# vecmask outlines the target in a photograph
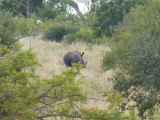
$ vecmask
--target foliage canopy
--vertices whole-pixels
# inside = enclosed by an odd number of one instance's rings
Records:
[[[98,37],[103,37],[103,35],[106,35],[107,37],[111,37],[113,32],[114,32],[114,29],[119,22],[120,24],[123,20],[123,18],[124,14],[129,12],[130,10],[130,8],[135,7],[136,4],[142,4],[143,6],[144,2],[140,0],[113,0],[112,2],[112,0],[108,2],[105,1],[107,0],[101,0],[98,7],[96,7],[96,11],[97,21],[94,23],[93,28],[95,31],[95,35]]]
[[[125,105],[129,102],[134,101],[135,103],[133,107],[137,107],[139,112],[139,116],[145,119],[145,113],[148,109],[153,113],[157,112],[156,111],[155,107],[159,105],[159,94],[160,90],[159,71],[160,65],[158,61],[160,60],[160,41],[159,37],[160,33],[159,29],[160,25],[159,23],[159,19],[160,13],[159,15],[160,6],[159,8],[160,3],[158,0],[154,0],[151,2],[143,6],[139,4],[136,8],[132,8],[130,13],[125,15],[123,23],[119,25],[119,26],[112,38],[110,42],[111,46],[111,51],[105,54],[103,61],[103,69],[106,70],[111,68],[115,68],[115,75],[113,79],[112,78],[114,85],[114,89],[120,92],[124,91],[127,94],[123,96],[128,100],[122,107],[125,109]]]

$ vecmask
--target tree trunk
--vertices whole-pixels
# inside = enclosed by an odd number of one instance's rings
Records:
[[[26,9],[26,18],[30,18],[32,13],[32,8],[33,0],[25,0],[24,3],[24,5]]]
[[[16,3],[17,4],[21,6],[21,4],[24,8],[25,7],[26,18],[29,18],[31,16],[32,12],[33,0],[21,0],[23,1],[18,0],[14,0]],[[15,9],[14,12],[16,12]]]
[[[85,19],[85,18],[81,11],[80,11],[78,6],[77,3],[73,2],[75,1],[70,0],[69,5],[73,7],[77,12],[77,13],[81,19]]]

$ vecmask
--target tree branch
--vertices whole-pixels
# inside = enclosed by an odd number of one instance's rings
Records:
[[[27,5],[23,4],[23,0],[22,2],[17,1],[19,0],[14,0],[16,3],[25,7],[27,7]]]

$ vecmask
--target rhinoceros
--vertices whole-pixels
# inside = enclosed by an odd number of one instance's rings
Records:
[[[63,58],[63,60],[67,68],[70,67],[72,67],[72,63],[76,63],[80,62],[83,66],[81,67],[85,68],[87,63],[88,62],[84,62],[83,58],[84,52],[82,52],[82,55],[80,52],[76,51],[71,51],[67,53],[66,53]]]

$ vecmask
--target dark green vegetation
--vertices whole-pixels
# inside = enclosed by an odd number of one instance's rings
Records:
[[[79,10],[77,4],[70,0],[64,0],[44,2],[41,0],[1,0],[0,3],[0,72],[0,119],[4,120],[13,119],[41,119],[51,117],[60,117],[66,119],[72,119],[76,118],[88,120],[132,120],[145,119],[154,120],[160,103],[160,82],[159,77],[160,68],[159,64],[160,58],[160,0],[126,0],[116,0],[108,2],[104,0],[92,0],[93,2],[90,11],[83,15]],[[101,97],[111,104],[102,110],[97,108],[84,108],[82,104],[86,104],[88,99],[87,94],[89,93],[84,93],[79,85],[83,79],[81,76],[80,71],[81,65],[75,65],[75,67],[64,72],[59,75],[55,75],[50,79],[41,79],[39,76],[35,75],[35,70],[37,66],[41,66],[37,60],[35,54],[30,51],[21,51],[21,45],[17,39],[23,36],[42,34],[44,33],[44,39],[59,41],[63,41],[70,43],[78,41],[82,41],[93,44],[101,44],[107,41],[111,51],[103,55],[102,68],[105,71],[110,69],[114,69],[115,74],[111,80],[113,81],[113,92],[105,93]],[[77,15],[69,14],[66,8],[69,6],[72,7],[77,11]],[[127,104],[134,101],[135,105],[130,106]],[[43,23],[36,23],[39,18]],[[129,113],[124,114],[125,110]]]
[[[160,73],[159,75],[160,69],[160,25],[160,1],[156,0],[147,4],[143,6],[139,4],[136,8],[132,8],[129,14],[124,15],[124,22],[119,25],[110,41],[111,52],[107,52],[103,60],[103,69],[106,70],[112,68],[118,68],[113,79],[114,86],[114,90],[121,92],[125,92],[125,96],[126,100],[122,109],[126,106],[128,102],[133,101],[136,103],[132,108],[137,108],[139,112],[139,116],[141,116],[144,120],[146,111],[150,111],[151,115],[159,111],[156,110],[160,103],[159,92],[160,94],[160,79],[159,81]]]

